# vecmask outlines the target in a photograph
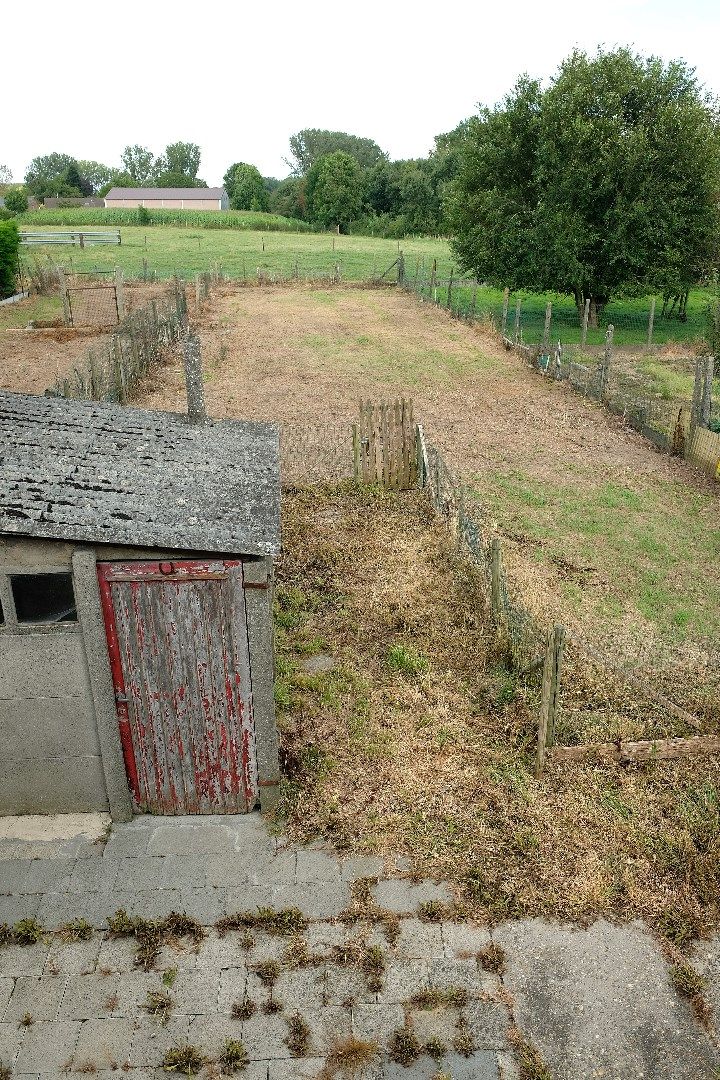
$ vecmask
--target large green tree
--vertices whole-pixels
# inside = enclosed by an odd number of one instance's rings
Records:
[[[97,194],[103,186],[111,182],[117,170],[110,167],[99,162],[90,160],[78,160],[77,165],[81,175],[92,188],[91,194]]]
[[[273,213],[282,215],[287,217],[305,220],[307,215],[306,178],[291,176],[281,181],[270,196],[270,208]]]
[[[324,227],[335,226],[342,230],[355,218],[359,216],[363,204],[364,190],[362,172],[355,158],[341,150],[318,159],[311,168],[307,176],[306,193],[309,217]]]
[[[579,307],[588,297],[593,323],[599,310],[612,296],[655,289],[666,292],[681,291],[717,262],[720,243],[720,131],[717,108],[685,64],[638,56],[624,48],[591,56],[577,50],[562,65],[547,90],[525,76],[495,109],[484,109],[468,123],[458,149],[459,173],[448,186],[447,211],[453,234],[453,247],[462,268],[498,286],[556,291],[573,295]]]
[[[155,168],[155,161],[153,153],[148,149],[137,144],[130,146],[126,146],[121,155],[124,170],[131,178],[134,185],[143,187],[152,181]]]
[[[200,166],[201,152],[200,148],[196,143],[176,142],[167,146],[163,154],[156,163],[156,169],[157,173],[166,172],[184,175],[190,180],[195,180]]]
[[[0,300],[14,293],[18,266],[19,232],[16,223],[12,220],[0,221]]]
[[[341,151],[353,157],[362,168],[369,168],[383,161],[387,161],[387,155],[374,140],[341,132],[316,129],[303,129],[290,137],[291,160],[287,162],[296,176],[306,175],[314,164],[322,157]]]
[[[254,166],[243,162],[239,162],[230,166],[224,175],[223,182],[229,196],[231,208],[237,210],[267,211],[269,207],[269,194],[264,180],[258,169]]]
[[[25,174],[25,181],[28,193],[39,199],[57,195],[69,197],[80,197],[85,194],[89,193],[80,174],[76,160],[70,154],[52,153],[47,155],[37,157],[32,160]]]

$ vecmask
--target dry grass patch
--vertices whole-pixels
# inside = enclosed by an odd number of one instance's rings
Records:
[[[486,920],[541,914],[583,920],[601,915],[624,918],[644,917],[679,945],[720,923],[720,764],[716,758],[619,766],[564,765],[551,767],[538,783],[533,775],[539,683],[524,682],[496,665],[494,642],[477,602],[485,592],[419,494],[394,495],[342,486],[287,494],[284,509],[285,551],[279,569],[276,603],[277,697],[284,772],[284,807],[292,840],[305,842],[320,835],[348,853],[410,855],[415,873],[454,882],[461,912]],[[401,644],[426,658],[427,667],[411,676],[388,667],[388,649]],[[310,676],[299,671],[301,658],[318,649],[331,653],[338,665],[326,674]]]

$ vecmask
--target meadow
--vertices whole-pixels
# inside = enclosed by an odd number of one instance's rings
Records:
[[[309,279],[333,276],[338,265],[343,281],[365,281],[386,271],[403,251],[408,283],[429,282],[434,261],[440,283],[434,295],[440,305],[447,304],[447,279],[453,274],[452,302],[454,311],[471,314],[474,290],[459,277],[448,240],[432,237],[409,237],[402,240],[311,232],[307,224],[271,215],[249,213],[221,215],[208,212],[176,211],[151,211],[152,225],[125,224],[137,220],[134,210],[96,211],[73,209],[32,212],[20,217],[20,229],[47,229],[51,231],[82,227],[121,227],[121,246],[76,247],[38,246],[21,248],[23,262],[54,260],[75,271],[121,267],[129,279],[148,275],[163,279],[175,274],[186,279],[219,266],[228,278],[253,280],[260,275]],[[511,294],[507,327],[512,334],[516,299],[521,299],[521,337],[526,344],[542,341],[546,302],[554,306],[549,340],[571,346],[581,343],[580,321],[573,300],[565,295],[523,292]],[[662,316],[662,298],[657,298],[652,342],[658,346],[677,344],[698,348],[707,330],[707,306],[718,297],[711,289],[694,289],[689,296],[686,321]],[[615,344],[642,345],[647,341],[651,297],[614,299],[603,312],[598,329],[589,328],[587,343],[591,346],[603,345],[607,324],[615,325]],[[475,314],[502,323],[503,291],[482,285],[475,296]],[[390,281],[397,277],[394,269],[387,274]]]

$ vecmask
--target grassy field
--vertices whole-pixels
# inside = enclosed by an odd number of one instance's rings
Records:
[[[211,270],[218,262],[226,275],[232,278],[255,277],[258,269],[268,274],[292,275],[297,267],[299,278],[331,275],[337,263],[344,279],[356,281],[367,280],[374,274],[383,273],[398,256],[398,241],[387,239],[317,234],[186,228],[154,226],[121,228],[122,244],[118,246],[102,245],[87,248],[48,246],[21,247],[24,262],[52,260],[74,270],[105,269],[120,266],[128,277],[136,278],[143,274],[143,260],[147,260],[148,271],[162,278],[175,274],[190,279],[195,273]],[[450,265],[449,247],[446,241],[429,238],[401,241],[407,258],[423,258],[428,262],[437,259],[442,272],[448,273]]]
[[[582,337],[581,321],[572,297],[550,293],[534,294],[525,291],[511,294],[507,319],[507,332],[513,336],[516,304],[520,300],[520,325],[522,342],[535,345],[543,340],[546,306],[549,301],[553,305],[549,340],[553,347],[559,339],[565,345],[579,345]],[[641,345],[647,342],[652,297],[613,299],[603,310],[598,328],[588,328],[587,341],[588,345],[603,345],[607,326],[613,324],[615,344]],[[662,315],[662,297],[657,297],[652,339],[654,347],[675,343],[700,344],[707,331],[707,312],[709,304],[718,300],[717,293],[709,289],[696,289],[691,291],[688,301],[686,321]],[[478,318],[491,317],[499,327],[502,321],[503,295],[501,290],[484,287],[477,292],[475,312]],[[452,287],[453,310],[470,313],[472,309],[474,290],[458,281]],[[437,301],[446,306],[448,289],[445,284],[437,289]],[[415,265],[409,267],[410,279],[414,281]]]
[[[62,303],[59,296],[33,296],[19,303],[9,304],[0,306],[0,331],[25,327],[31,321],[39,320],[43,321],[53,320],[62,315]]]
[[[343,280],[362,281],[385,271],[403,250],[408,280],[429,279],[433,261],[437,259],[437,276],[446,281],[452,269],[457,275],[448,241],[434,238],[407,238],[400,240],[323,233],[268,231],[277,228],[268,215],[237,215],[245,221],[244,228],[222,229],[220,216],[214,217],[212,229],[201,224],[208,215],[198,215],[199,225],[188,215],[188,226],[161,224],[144,227],[123,224],[131,211],[118,211],[123,245],[89,248],[42,246],[21,249],[24,261],[51,259],[78,270],[120,266],[129,278],[143,275],[143,260],[147,260],[148,272],[162,278],[176,274],[186,278],[220,265],[228,278],[254,278],[257,273],[291,275],[296,272],[300,278],[331,275],[339,264]],[[525,292],[511,296],[508,324],[512,330],[516,299],[521,298],[521,325],[523,341],[534,344],[542,339],[546,302],[554,304],[550,340],[572,345],[581,342],[580,320],[571,297]],[[617,344],[643,344],[647,339],[650,298],[615,300],[604,310],[600,328],[588,330],[588,345],[602,345],[608,323],[613,322]],[[699,344],[705,332],[707,304],[717,296],[709,290],[696,289],[690,293],[686,322],[662,317],[662,298],[657,298],[653,340],[657,346],[672,343]],[[21,219],[21,228],[55,231],[82,223],[82,216],[90,211],[38,211]],[[503,300],[501,290],[482,286],[476,298],[476,315],[492,317],[500,326]],[[453,288],[453,310],[470,312],[474,292],[458,278]],[[447,285],[437,288],[437,300],[443,305],[447,300]],[[247,228],[255,221],[266,221],[267,227]],[[59,223],[60,214],[67,218],[65,225]]]

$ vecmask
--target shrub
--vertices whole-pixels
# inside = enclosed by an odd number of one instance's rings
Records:
[[[26,194],[20,189],[11,189],[5,196],[5,208],[13,214],[19,214],[27,212],[28,208],[28,199]]]
[[[145,206],[139,206],[137,209],[137,224],[140,226],[146,226],[151,224],[151,219],[150,212]]]
[[[11,221],[0,221],[0,299],[4,298],[13,294],[15,290],[15,284],[18,266],[19,232],[16,223]]]

